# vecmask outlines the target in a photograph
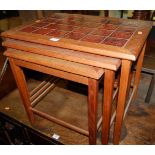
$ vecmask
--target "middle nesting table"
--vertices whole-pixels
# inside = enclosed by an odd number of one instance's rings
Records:
[[[89,144],[96,144],[96,140],[97,128],[100,126],[97,122],[98,84],[100,79],[104,76],[104,91],[103,110],[102,119],[103,117],[102,126],[102,137],[108,142],[109,131],[110,127],[111,109],[114,85],[115,73],[120,66],[121,62],[120,60],[103,56],[76,51],[54,47],[22,41],[12,39],[8,39],[2,44],[8,48],[5,54],[9,59],[12,70],[24,105],[29,118],[33,125],[34,119],[33,112],[43,117],[62,125],[89,136]],[[58,77],[73,81],[88,85],[88,131],[83,130],[76,127],[39,111],[34,108],[35,103],[31,102],[33,92],[29,93],[28,90],[25,79],[22,69],[23,67],[48,74]],[[55,84],[56,80],[52,79]]]

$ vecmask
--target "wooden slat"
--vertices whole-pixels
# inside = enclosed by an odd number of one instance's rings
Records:
[[[103,69],[90,66],[77,63],[63,60],[58,59],[49,57],[36,54],[32,53],[29,53],[29,54],[26,52],[12,49],[8,49],[5,53],[6,56],[11,57],[17,59],[18,59],[40,65],[49,67],[53,68],[67,72],[83,76],[88,77],[95,79],[98,79],[103,75],[104,71]]]
[[[39,89],[32,95],[30,97],[31,102],[41,93],[45,91],[53,82],[56,78],[54,77],[52,78],[48,81]]]
[[[56,123],[68,128],[83,134],[87,136],[90,135],[87,133],[89,132],[85,130],[73,125],[66,122],[62,120],[56,118],[52,116],[42,112],[36,109],[32,108],[30,109],[36,114],[43,117]]]
[[[94,66],[108,69],[113,70],[117,70],[121,63],[122,62],[118,59],[116,59],[108,57],[92,54],[83,52],[64,49],[56,47],[42,45],[40,44],[32,43],[21,41],[16,40],[12,39],[7,39],[7,41],[3,42],[3,45],[7,47],[30,52],[35,53],[42,55],[58,58],[71,61],[80,63]]]
[[[32,108],[33,107],[44,97],[53,89],[56,87],[56,83],[57,83],[59,79],[57,78],[54,82],[49,85],[44,91],[39,92],[32,102],[31,103]]]
[[[41,89],[51,78],[52,80],[52,76],[51,76],[47,78],[42,82],[35,88],[30,92],[30,96],[34,95],[37,91]]]

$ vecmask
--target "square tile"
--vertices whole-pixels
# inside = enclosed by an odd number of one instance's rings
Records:
[[[44,27],[45,28],[56,29],[58,26],[58,24],[54,23],[50,24],[49,25]]]
[[[84,37],[86,35],[82,33],[70,32],[70,33],[64,36],[64,38],[71,39],[78,40]]]
[[[85,23],[84,24],[83,22],[82,27],[95,28],[99,27],[101,24],[101,23],[88,22]]]
[[[76,29],[72,32],[81,33],[88,34],[89,33],[95,30],[92,28],[81,27]]]
[[[44,19],[43,22],[54,23],[56,23],[58,20],[54,18],[46,18],[48,19]]]
[[[96,35],[88,35],[82,39],[82,41],[86,41],[90,42],[99,43],[104,40],[105,37]]]
[[[51,32],[52,31],[54,31],[52,29],[48,28],[41,28],[37,30],[32,32],[32,33],[41,34],[43,35]]]
[[[38,29],[38,28],[30,26],[26,27],[20,30],[20,31],[25,32],[31,33],[32,32]]]
[[[82,25],[81,22],[72,20],[70,21],[65,21],[65,24],[74,26],[78,26]]]
[[[114,37],[118,38],[129,39],[132,35],[133,33],[132,32],[120,31],[116,31],[109,37]]]
[[[57,28],[58,30],[71,31],[75,28],[77,28],[71,25],[59,24],[58,23]]]
[[[108,24],[119,25],[123,23],[117,19],[118,20],[110,20],[107,22]]]
[[[119,25],[107,24],[103,24],[100,28],[108,30],[114,30],[119,27],[117,26]]]
[[[35,24],[31,25],[33,26],[38,27],[43,27],[49,24],[48,22],[40,22]]]
[[[128,40],[122,39],[114,38],[108,37],[110,38],[107,38],[101,43],[109,45],[117,46],[121,47],[124,46],[127,41]]]
[[[65,20],[61,19],[58,19],[56,23],[59,24],[65,24],[66,23]]]
[[[69,32],[64,31],[56,30],[55,30],[47,34],[48,35],[54,37],[61,37]]]
[[[100,23],[105,24],[103,23],[108,23],[108,20],[106,19],[102,19],[101,18]]]
[[[124,21],[122,24],[122,25],[132,27],[138,27],[138,22],[133,20],[127,20],[129,21]]]
[[[95,35],[108,36],[113,32],[113,31],[100,28],[101,29],[98,29],[92,33]]]
[[[66,15],[64,14],[53,14],[49,17],[54,18],[61,19],[66,17]]]
[[[120,31],[131,32],[135,32],[136,30],[136,28],[134,27],[122,26],[121,26],[116,30]]]

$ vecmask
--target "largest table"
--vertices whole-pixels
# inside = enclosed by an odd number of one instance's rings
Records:
[[[145,43],[152,26],[152,22],[147,21],[143,21],[124,19],[108,18],[93,16],[71,14],[53,13],[50,17],[39,20],[14,29],[7,31],[2,34],[3,37],[13,39],[45,45],[52,46],[90,53],[102,56],[106,56],[121,59],[121,70],[119,88],[118,98],[117,105],[116,118],[115,122],[113,143],[118,145],[119,141],[121,132],[121,127],[124,115],[124,111],[129,87],[131,80],[131,68],[135,61],[137,63],[133,91],[133,96],[130,100],[135,97],[137,92],[138,86],[140,79],[140,75],[145,49]],[[43,52],[34,50],[36,53],[41,54],[48,56],[54,56],[50,51]],[[103,139],[103,144],[105,143]]]

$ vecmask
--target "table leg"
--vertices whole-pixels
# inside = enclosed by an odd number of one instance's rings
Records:
[[[149,103],[151,98],[152,93],[154,88],[155,82],[155,72],[152,76],[151,80],[147,94],[145,100],[146,103]]]
[[[121,132],[121,128],[123,119],[125,106],[127,94],[129,80],[131,67],[131,61],[127,60],[122,60],[121,70],[120,81],[118,97],[116,112],[116,119],[114,128],[113,143],[115,144],[119,144],[120,136]]]
[[[9,60],[11,67],[12,70],[16,81],[16,83],[18,87],[20,95],[22,99],[23,103],[25,107],[26,113],[27,111],[28,117],[29,119],[32,124],[34,123],[34,117],[33,113],[30,108],[31,108],[31,106],[29,94],[25,78],[23,71],[20,67],[15,64],[15,60],[11,58],[9,58]]]
[[[88,122],[89,138],[89,144],[94,144],[92,145],[96,144],[97,126],[97,113],[98,97],[98,81],[94,79],[88,79]]]
[[[113,94],[114,85],[115,73],[114,71],[106,70],[105,69],[104,82],[104,97],[103,106],[103,110],[102,119],[103,117],[102,124],[102,144],[108,144],[109,135],[110,127],[111,111],[112,100]]]
[[[135,99],[137,95],[138,87],[140,80],[141,71],[143,62],[144,56],[146,46],[146,42],[145,45],[144,45],[142,50],[138,58],[137,64],[136,67],[136,71],[135,75],[134,86],[136,86],[136,89],[134,95],[134,99]]]

